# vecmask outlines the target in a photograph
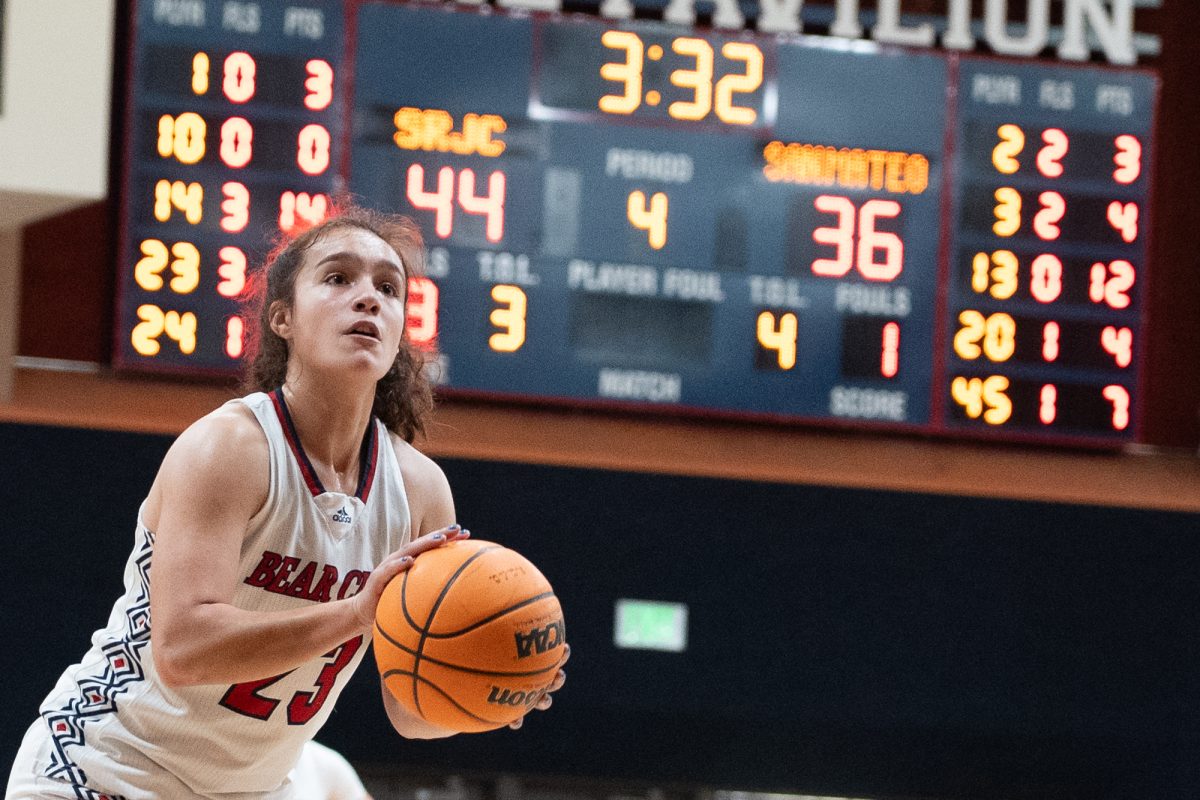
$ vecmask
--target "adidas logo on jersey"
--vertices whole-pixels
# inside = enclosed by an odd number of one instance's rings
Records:
[[[332,518],[334,522],[343,523],[352,523],[353,519],[343,506],[338,511],[333,514]]]

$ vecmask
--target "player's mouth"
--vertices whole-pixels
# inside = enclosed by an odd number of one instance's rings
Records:
[[[378,327],[373,322],[367,321],[360,321],[351,327],[346,333],[351,336],[368,338],[374,341],[380,341],[380,333]]]

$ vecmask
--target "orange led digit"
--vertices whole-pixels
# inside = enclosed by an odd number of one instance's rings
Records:
[[[155,188],[154,217],[162,223],[170,220],[173,210],[182,211],[188,223],[195,225],[202,221],[203,215],[203,187],[197,182],[187,183],[180,181],[169,181],[164,179],[157,182]]]
[[[724,57],[732,61],[743,61],[746,68],[742,74],[733,73],[727,74],[716,82],[714,108],[719,119],[727,124],[746,125],[754,124],[758,116],[755,109],[734,105],[734,94],[746,94],[754,92],[761,86],[763,79],[763,56],[761,50],[755,45],[742,42],[728,42],[722,46],[721,52]]]
[[[629,194],[627,201],[627,218],[634,227],[647,232],[649,246],[656,250],[665,246],[668,237],[667,224],[669,203],[667,195],[662,192],[656,192],[650,198],[648,203],[644,192],[636,190]]]
[[[185,164],[195,164],[202,159],[206,151],[205,142],[207,128],[204,118],[193,112],[185,112],[176,117],[166,113],[159,118],[157,148],[159,155],[164,158],[174,158]]]
[[[668,106],[668,113],[674,118],[684,120],[699,120],[707,116],[712,107],[714,56],[713,48],[703,39],[688,37],[678,37],[671,42],[672,49],[676,54],[693,57],[694,61],[694,69],[675,69],[670,76],[670,82],[675,86],[692,90],[693,96],[690,101],[675,101]]]
[[[171,246],[171,253],[174,257],[170,265],[172,271],[174,275],[169,284],[170,289],[177,294],[188,294],[194,291],[199,284],[200,253],[194,244],[187,242],[178,242]]]
[[[498,284],[491,289],[491,299],[502,305],[492,311],[489,317],[491,323],[502,330],[490,336],[488,342],[490,348],[494,351],[504,353],[513,353],[525,343],[527,300],[525,292],[518,286],[506,284]]]
[[[635,34],[625,31],[609,30],[602,35],[601,40],[604,47],[624,51],[625,57],[623,62],[607,62],[600,67],[600,76],[605,80],[623,84],[622,94],[608,94],[599,98],[598,107],[603,112],[617,114],[629,114],[638,108],[642,100],[642,74],[644,54],[644,46],[641,39]]]
[[[1020,164],[1017,158],[1023,150],[1025,145],[1025,136],[1023,131],[1019,126],[1011,124],[1003,124],[996,131],[1000,141],[992,150],[992,163],[1000,173],[1007,175],[1016,173],[1020,168]]]
[[[1002,425],[1010,419],[1012,412],[1012,403],[1006,392],[1010,384],[1008,378],[1001,376],[990,376],[986,379],[976,378],[967,378],[959,376],[952,381],[951,392],[953,399],[962,407],[969,418],[976,419],[982,418],[987,424],[995,426]]]
[[[795,366],[796,362],[798,327],[798,320],[796,314],[790,312],[781,314],[777,320],[771,311],[763,311],[758,316],[756,326],[756,337],[758,342],[764,349],[776,351],[778,367],[782,370],[792,370]]]
[[[167,264],[169,252],[165,243],[158,239],[148,239],[141,242],[140,249],[143,256],[135,266],[134,273],[135,280],[138,286],[147,291],[158,291],[163,287],[164,282],[160,274]]]
[[[997,299],[1008,299],[1014,295],[1018,287],[1019,262],[1013,251],[999,250],[989,255],[985,253],[978,253],[974,256],[972,264],[972,289],[977,293],[989,292],[991,296]]]
[[[1016,327],[1014,319],[1006,313],[995,313],[986,317],[978,311],[969,309],[961,312],[958,318],[961,327],[954,337],[953,344],[956,355],[965,360],[975,360],[984,355],[990,361],[1000,363],[1008,360],[1015,353],[1015,341]]]
[[[208,55],[203,52],[198,52],[193,56],[192,67],[192,76],[191,87],[194,94],[198,95],[202,95],[206,94],[209,88],[209,80],[210,60]]]
[[[1021,223],[1022,197],[1015,189],[1008,187],[1001,187],[995,191],[994,195],[996,202],[994,213],[996,221],[993,225],[993,231],[997,236],[1008,237],[1013,235],[1019,230]]]

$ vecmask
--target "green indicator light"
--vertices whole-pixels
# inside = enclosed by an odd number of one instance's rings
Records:
[[[686,650],[688,609],[685,604],[641,600],[617,599],[615,607],[614,642],[619,649],[646,649],[673,652],[682,652]]]

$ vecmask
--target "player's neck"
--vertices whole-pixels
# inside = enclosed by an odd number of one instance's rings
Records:
[[[322,483],[330,490],[356,483],[363,437],[370,419],[374,396],[354,387],[353,391],[329,391],[328,382],[288,378],[283,387],[284,397],[303,448],[309,459],[319,471],[331,470],[332,474],[323,478]],[[327,480],[336,477],[336,481]]]

